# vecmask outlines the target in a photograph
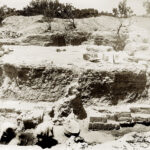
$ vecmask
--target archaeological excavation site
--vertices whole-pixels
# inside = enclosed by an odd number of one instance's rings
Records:
[[[150,13],[150,2],[145,2],[144,6],[147,12],[147,15],[135,15],[128,5],[128,0],[123,0],[118,3],[118,8],[113,8],[112,13],[100,12],[94,9],[76,9],[69,4],[63,4],[58,1],[44,0],[34,0],[22,10],[13,9],[6,6],[0,7],[0,107],[0,150],[40,150],[44,149],[49,150],[150,150],[150,25],[150,17],[148,13]]]

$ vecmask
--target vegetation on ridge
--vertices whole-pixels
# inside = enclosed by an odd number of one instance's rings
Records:
[[[1,23],[3,19],[9,16],[16,15],[30,16],[39,15],[44,15],[45,17],[54,18],[70,19],[71,18],[83,18],[94,17],[102,15],[112,16],[119,17],[127,17],[131,15],[133,11],[132,11],[130,7],[127,7],[126,2],[126,0],[123,0],[123,1],[119,3],[118,8],[113,8],[112,13],[104,12],[105,11],[99,12],[97,11],[99,10],[92,8],[82,9],[78,9],[73,6],[70,4],[66,3],[66,4],[58,2],[60,1],[58,0],[32,0],[29,5],[28,5],[21,10],[17,10],[13,8],[13,9],[6,6],[4,6],[0,7],[0,21]]]

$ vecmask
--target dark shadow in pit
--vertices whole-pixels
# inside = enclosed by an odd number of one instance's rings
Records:
[[[134,127],[136,123],[122,123],[121,122],[120,127],[125,128],[130,127]]]
[[[136,124],[140,124],[146,126],[150,126],[150,122],[139,122]]]
[[[35,137],[34,137],[33,133],[27,132],[25,133],[20,133],[19,137],[18,135],[19,141],[20,141],[18,145],[22,146],[35,145],[36,141]]]
[[[58,144],[57,140],[56,140],[51,137],[50,137],[39,135],[38,138],[39,139],[37,143],[35,144],[43,148],[50,148]]]
[[[78,115],[78,119],[82,120],[86,118],[87,118],[87,114],[83,106],[82,101],[80,95],[80,94],[76,96],[76,98],[71,101],[70,107],[73,108],[73,112],[77,117]]]
[[[13,129],[9,128],[3,133],[3,134],[0,140],[0,143],[3,144],[8,144],[16,135]]]

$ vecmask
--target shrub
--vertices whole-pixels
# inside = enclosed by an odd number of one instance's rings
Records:
[[[123,50],[126,45],[126,41],[127,37],[128,36],[124,35],[119,36],[121,35],[117,35],[113,38],[115,39],[113,44],[115,44],[113,46],[114,50],[118,51]]]
[[[111,13],[106,12],[108,11],[105,12],[103,11],[98,14],[100,15],[109,16],[113,16],[113,14]]]
[[[87,41],[90,36],[90,34],[88,33],[83,32],[79,32],[73,31],[74,32],[70,31],[71,32],[67,31],[65,34],[66,45],[81,45],[82,43]]]
[[[94,17],[99,16],[99,14],[98,10],[90,8],[88,9],[75,9],[74,12],[75,18],[81,18]]]
[[[99,15],[98,10],[94,9],[77,9],[70,4],[65,4],[61,3],[57,0],[32,0],[30,4],[23,9],[24,10],[16,11],[21,15],[28,16],[39,15],[41,14],[47,17],[52,18],[63,18],[63,19],[78,18],[95,17]]]
[[[123,50],[126,45],[126,41],[128,37],[127,34],[121,32],[122,28],[127,27],[123,25],[123,20],[120,19],[120,21],[119,19],[120,23],[117,29],[117,32],[114,37],[113,47],[116,51]]]

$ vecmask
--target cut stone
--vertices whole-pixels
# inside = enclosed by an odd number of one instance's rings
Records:
[[[133,117],[134,122],[150,122],[150,115],[148,114],[132,114],[132,119]]]
[[[150,114],[150,107],[131,107],[130,109],[132,113],[139,113]]]
[[[131,122],[132,120],[132,118],[130,117],[122,117],[118,118],[118,121],[123,122],[121,121],[126,122]]]
[[[107,116],[102,116],[100,117],[90,117],[90,122],[101,122],[106,123],[107,121]]]
[[[100,130],[116,130],[120,129],[120,125],[116,123],[94,123],[89,125],[89,130],[99,131]]]
[[[119,118],[120,117],[131,117],[131,112],[117,112],[115,115]]]

